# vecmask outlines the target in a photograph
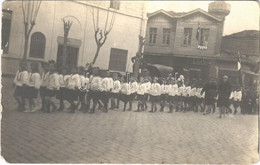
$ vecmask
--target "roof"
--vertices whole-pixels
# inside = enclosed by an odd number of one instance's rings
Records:
[[[199,8],[196,9],[188,12],[178,12],[170,11],[166,11],[162,9],[156,11],[152,13],[148,13],[147,16],[147,17],[151,17],[161,13],[167,15],[168,17],[175,18],[181,18],[197,13],[201,13],[209,17],[218,21],[220,21],[223,19],[218,18],[213,15],[212,15],[209,13]]]
[[[228,37],[255,37],[259,38],[260,34],[260,31],[258,30],[246,30],[239,32],[224,36],[225,38]]]

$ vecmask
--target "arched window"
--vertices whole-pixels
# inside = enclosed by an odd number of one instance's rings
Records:
[[[34,32],[36,33],[33,33],[31,37],[30,52],[29,56],[35,58],[44,58],[45,48],[46,43],[46,39],[43,33],[39,32]]]

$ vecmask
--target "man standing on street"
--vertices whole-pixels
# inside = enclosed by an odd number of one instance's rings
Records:
[[[205,104],[204,112],[203,114],[205,115],[211,112],[212,109],[214,109],[215,101],[217,87],[214,79],[212,78],[210,78],[210,80],[203,88],[201,92],[201,94],[202,96],[205,91],[204,105]]]
[[[223,80],[220,83],[218,89],[218,97],[217,106],[218,106],[220,110],[220,114],[219,118],[225,117],[226,108],[228,108],[229,104],[229,99],[231,92],[232,88],[231,90],[231,85],[228,80],[228,76],[224,75],[226,76],[223,76]]]

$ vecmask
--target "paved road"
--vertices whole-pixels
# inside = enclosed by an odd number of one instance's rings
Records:
[[[61,113],[57,112],[50,114],[46,114],[38,112],[34,113],[22,113],[4,110],[3,114],[2,125],[2,154],[8,162],[31,163],[139,163],[251,163],[257,161],[257,116],[241,116],[229,117],[225,119],[217,119],[216,115],[204,116],[200,114],[188,113],[176,113],[170,114],[166,113],[130,112],[125,112],[111,111],[107,113],[98,112],[92,115],[79,112],[75,114]]]
[[[256,115],[238,115],[234,117],[228,117],[224,119],[218,119],[216,114],[204,116],[200,113],[195,113],[191,112],[185,113],[176,112],[169,114],[165,112],[161,113],[135,112],[110,111],[107,113],[98,112],[94,114],[84,114],[78,111],[74,114],[70,114],[63,112],[56,112],[49,114],[39,112],[31,113],[23,113],[12,110],[15,106],[12,101],[10,93],[4,93],[3,103],[5,107],[2,118],[1,136],[2,154],[6,161],[14,163],[202,163],[232,163],[249,164],[257,161],[258,155],[257,139],[258,137],[257,129],[258,119]],[[7,92],[4,88],[2,92]]]

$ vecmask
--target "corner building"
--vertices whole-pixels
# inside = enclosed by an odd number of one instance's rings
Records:
[[[110,10],[116,10],[116,16],[112,31],[110,32],[106,41],[102,48],[95,64],[102,69],[108,69],[120,72],[132,71],[132,64],[131,59],[136,53],[138,49],[138,35],[144,35],[146,20],[146,2],[116,1],[112,0],[110,1],[42,1],[40,9],[36,20],[36,24],[33,29],[29,38],[29,42],[27,58],[29,62],[35,61],[38,62],[53,60],[59,62],[62,56],[63,38],[64,34],[62,18],[69,16],[73,17],[73,23],[69,32],[67,52],[68,55],[67,66],[84,66],[92,61],[94,57],[96,49],[96,45],[94,35],[94,30],[91,10],[99,8],[99,27],[104,30],[108,8]],[[3,41],[2,46],[2,71],[4,75],[14,74],[18,68],[19,61],[23,58],[24,40],[24,29],[22,9],[22,1],[5,1],[2,6],[2,26],[5,34],[2,38]],[[112,13],[110,13],[109,19],[110,21]]]

